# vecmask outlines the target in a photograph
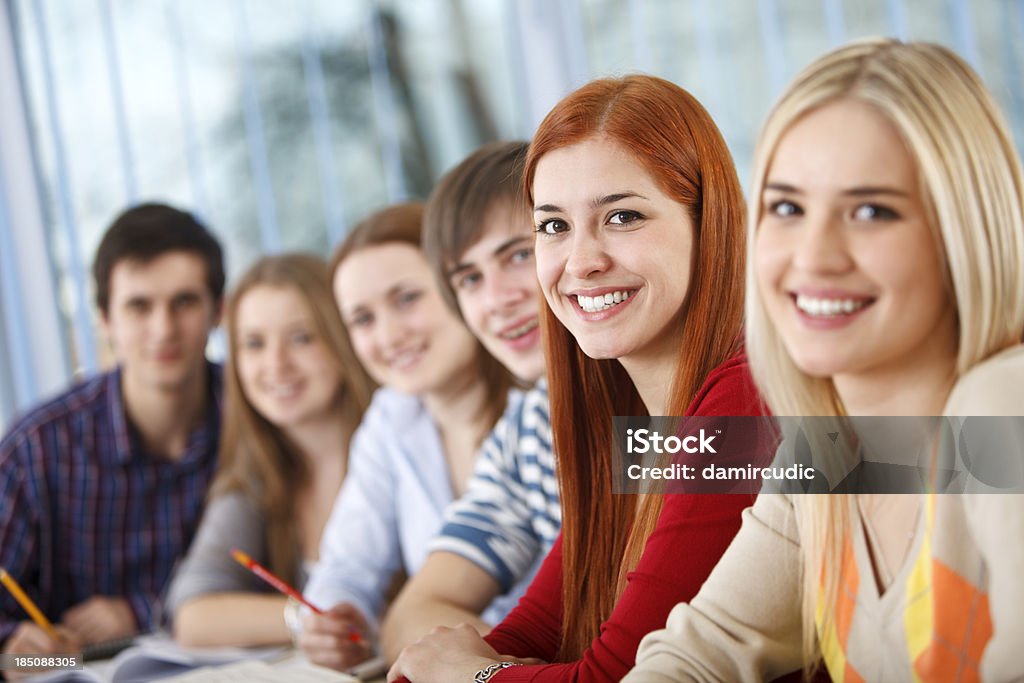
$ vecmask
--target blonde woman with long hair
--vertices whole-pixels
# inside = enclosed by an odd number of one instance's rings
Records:
[[[875,39],[852,43],[820,58],[797,77],[770,114],[759,141],[751,190],[747,288],[747,347],[755,378],[775,415],[858,416],[1019,414],[1024,411],[1022,335],[1024,331],[1024,186],[1020,162],[1000,111],[976,74],[955,53],[936,45]],[[759,680],[802,666],[810,674],[822,663],[836,681],[1024,679],[1024,583],[1024,497],[1017,495],[845,495],[762,495],[745,516],[743,529],[692,603],[675,606],[665,629],[649,635],[640,646],[637,666],[625,681]]]
[[[225,411],[218,466],[203,521],[184,563],[173,580],[167,605],[177,639],[186,645],[265,645],[289,642],[290,634],[282,617],[287,600],[233,560],[229,551],[238,548],[300,588],[317,558],[321,533],[346,473],[349,441],[369,403],[372,384],[356,361],[332,295],[327,263],[312,255],[290,254],[261,258],[240,279],[227,303],[226,320],[230,351],[225,368]]]

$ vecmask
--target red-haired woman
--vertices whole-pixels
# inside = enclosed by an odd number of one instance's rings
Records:
[[[562,535],[518,607],[483,640],[470,628],[441,629],[405,650],[392,669],[390,681],[404,675],[413,681],[618,681],[632,667],[640,638],[663,623],[672,602],[691,599],[739,529],[741,511],[752,499],[742,495],[613,495],[612,415],[759,415],[762,406],[741,351],[743,268],[743,198],[727,146],[709,115],[689,93],[666,81],[645,75],[594,81],[566,97],[544,119],[529,150],[525,180],[537,227],[536,257],[539,279],[547,304],[544,317],[550,378],[551,413],[564,517]]]

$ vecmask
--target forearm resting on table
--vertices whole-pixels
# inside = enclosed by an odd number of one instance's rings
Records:
[[[180,645],[192,647],[197,646],[263,646],[276,645],[290,642],[291,636],[284,621],[283,613],[287,600],[284,596],[246,593],[222,593],[202,596],[189,600],[179,607],[174,616],[173,629],[174,637]]]
[[[409,580],[388,611],[381,627],[381,649],[387,661],[393,662],[405,647],[431,632],[436,626],[472,625],[483,637],[492,627],[479,617],[482,612],[500,592],[500,586],[489,574],[465,558],[448,552],[436,552],[431,554],[419,572]]]

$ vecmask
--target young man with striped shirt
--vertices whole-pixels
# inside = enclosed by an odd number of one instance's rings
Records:
[[[472,624],[483,634],[492,627],[478,616],[497,597],[506,613],[514,607],[556,539],[561,526],[561,513],[552,450],[544,358],[539,325],[539,289],[533,255],[534,234],[532,219],[521,195],[522,166],[527,149],[527,143],[492,143],[475,152],[442,179],[428,201],[424,229],[424,247],[451,303],[486,348],[530,389],[509,406],[482,449],[466,494],[449,508],[443,528],[431,545],[432,553],[420,571],[410,579],[392,607],[382,628],[383,654],[392,662],[402,648],[440,625]]]

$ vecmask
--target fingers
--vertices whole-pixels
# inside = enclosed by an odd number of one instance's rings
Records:
[[[75,636],[62,627],[56,627],[60,639],[54,639],[45,631],[34,623],[29,621],[19,623],[18,627],[7,641],[3,649],[4,654],[64,654],[77,652],[81,650],[81,644]]]
[[[348,603],[338,603],[325,613],[347,624],[349,639],[356,643],[366,640],[370,631],[370,627],[368,622],[361,612],[354,606]]]
[[[78,640],[85,643],[92,643],[128,635],[135,632],[135,621],[127,602],[121,598],[111,598],[96,596],[66,611],[62,618],[62,624]]]
[[[60,639],[58,645],[60,653],[76,653],[82,651],[84,643],[77,635],[61,625],[56,626]]]
[[[312,662],[319,665],[340,670],[349,668],[371,657],[372,652],[369,646],[365,641],[361,644],[354,643],[345,635],[314,633],[308,633],[304,631],[299,638],[299,646]]]
[[[58,627],[58,633],[62,639],[58,640],[53,639],[41,628],[32,622],[22,622],[8,640],[3,649],[5,654],[25,654],[42,655],[65,654],[81,651],[81,644],[65,629]],[[8,670],[4,672],[8,681],[18,681],[30,679],[40,675],[40,670]]]
[[[101,635],[102,628],[101,624],[97,623],[97,619],[89,612],[80,612],[73,615],[66,613],[60,625],[75,639],[84,643],[92,643],[103,639]]]
[[[58,653],[58,648],[61,643],[53,639],[41,628],[32,622],[26,621],[21,623],[5,644],[4,652],[8,654],[53,654]]]
[[[91,635],[95,629],[93,613],[89,606],[90,603],[87,601],[68,610],[62,617],[62,626],[75,637],[84,642],[91,642]]]
[[[333,607],[323,614],[308,614],[303,617],[303,627],[298,639],[298,645],[312,662],[319,665],[340,670],[349,668],[372,657],[372,649],[369,642],[363,635],[369,632],[368,622],[357,609],[350,605],[343,603]]]
[[[352,619],[335,613],[311,614],[303,616],[303,633],[309,633],[342,637],[346,638],[358,624]]]
[[[419,683],[436,683],[454,680],[472,680],[474,673],[495,662],[512,661],[510,657],[502,656],[481,637],[472,624],[461,624],[455,627],[437,626],[428,634],[404,648],[388,673],[388,681],[392,682],[404,676]]]
[[[316,644],[318,643],[307,644],[300,641],[300,645],[309,660],[318,665],[338,670],[344,670],[352,667],[372,657],[372,652],[366,644],[356,644],[346,639],[342,640],[335,639],[331,642]]]

